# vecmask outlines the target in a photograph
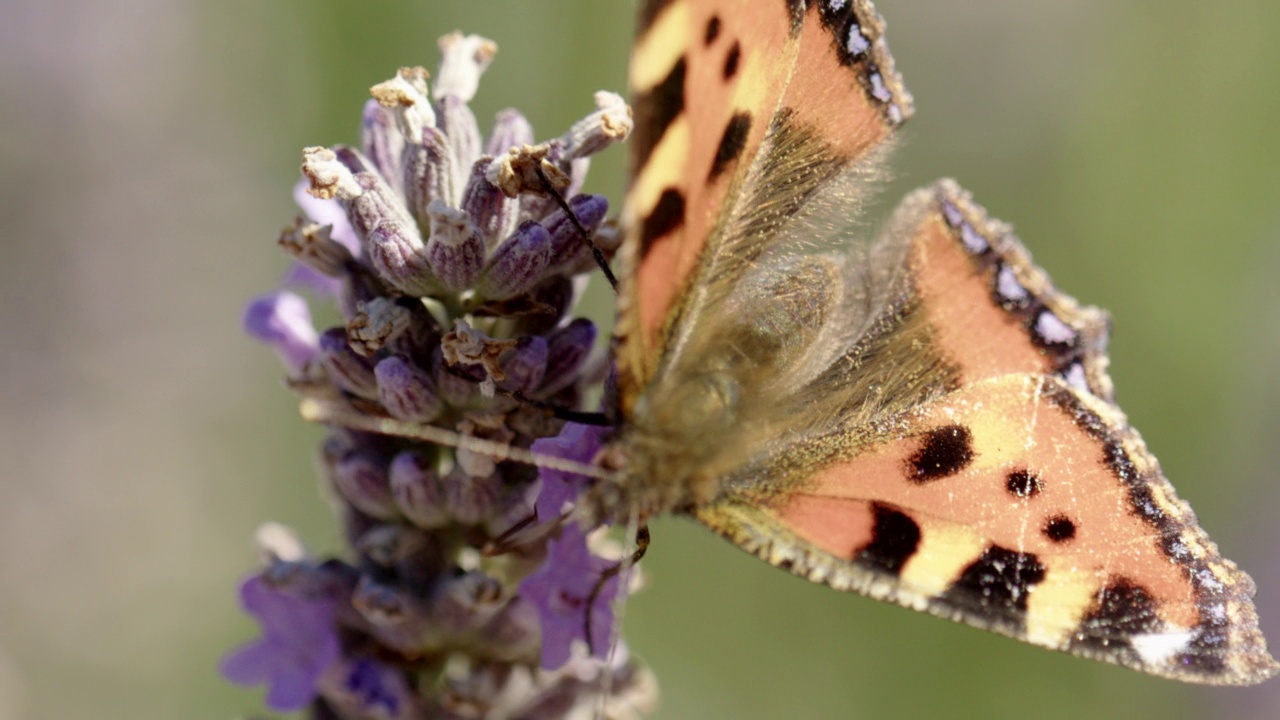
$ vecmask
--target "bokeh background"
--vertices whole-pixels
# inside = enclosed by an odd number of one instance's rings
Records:
[[[406,64],[436,65],[435,37],[457,27],[494,38],[502,48],[473,106],[482,120],[508,104],[522,108],[546,138],[589,110],[593,89],[623,89],[633,7],[626,0],[427,2],[88,0],[7,0],[0,16],[0,718],[233,718],[258,713],[260,693],[226,686],[215,674],[218,657],[256,632],[235,606],[235,583],[254,564],[251,533],[265,519],[291,524],[318,550],[336,549],[337,536],[316,484],[311,457],[320,432],[299,421],[272,353],[240,336],[238,318],[246,298],[273,285],[287,264],[273,238],[295,213],[290,197],[302,146],[354,141],[366,88]],[[1113,375],[1124,407],[1227,555],[1240,561],[1257,579],[1264,625],[1280,641],[1280,104],[1280,3],[974,0],[882,0],[893,49],[917,103],[880,213],[908,188],[953,175],[997,216],[1009,220],[1062,288],[1114,312]],[[1280,718],[1280,681],[1248,691],[1192,688],[1070,658],[800,581],[758,562],[684,520],[664,519],[653,524],[649,587],[627,606],[626,636],[660,675],[664,718],[1101,717]],[[623,184],[621,151],[597,163],[590,187],[617,199]],[[609,317],[609,298],[600,294],[593,314]]]

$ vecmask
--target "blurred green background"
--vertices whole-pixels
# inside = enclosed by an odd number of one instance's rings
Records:
[[[633,7],[626,0],[425,2],[74,0],[9,0],[0,11],[0,424],[0,718],[230,718],[258,712],[261,694],[225,686],[215,674],[218,657],[256,632],[235,606],[236,580],[254,564],[251,532],[268,518],[294,525],[318,550],[336,549],[337,536],[316,487],[312,458],[319,431],[301,424],[272,353],[239,335],[238,316],[247,297],[271,287],[287,264],[272,241],[295,213],[290,197],[302,146],[353,141],[366,88],[407,64],[436,65],[435,37],[455,28],[490,36],[501,48],[473,106],[483,121],[505,105],[519,106],[548,138],[591,109],[592,90],[623,89]],[[1061,288],[1114,312],[1113,375],[1124,407],[1208,530],[1257,579],[1264,626],[1280,641],[1280,379],[1280,3],[943,1],[881,0],[896,58],[919,107],[894,164],[897,177],[878,210],[883,213],[905,190],[946,174],[958,178],[994,215],[1009,220]],[[666,518],[654,524],[648,587],[627,606],[626,637],[663,683],[662,718],[875,718],[1280,717],[1280,681],[1247,691],[1193,688],[1077,660],[799,581],[752,559],[688,522]],[[590,188],[620,197],[622,151],[596,163]],[[607,295],[597,295],[597,316],[609,316]]]

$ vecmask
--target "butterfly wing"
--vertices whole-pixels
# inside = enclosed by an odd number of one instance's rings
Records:
[[[889,336],[907,331],[917,336],[910,344],[884,339],[861,346],[895,348],[864,360],[866,365],[946,368],[947,384],[907,402],[880,402],[888,414],[868,417],[860,405],[836,416],[827,428],[809,428],[731,473],[717,498],[693,510],[696,518],[744,548],[798,575],[1013,636],[1027,642],[1186,681],[1219,684],[1257,683],[1277,673],[1258,628],[1251,579],[1222,556],[1175,493],[1140,437],[1113,403],[1105,365],[1105,317],[1057,292],[1018,242],[948,181],[909,197],[891,226],[910,239],[903,261],[908,279],[894,322],[880,326]],[[843,382],[864,382],[875,371],[846,371]],[[919,318],[928,332],[918,333],[909,317]]]
[[[712,257],[742,263],[763,250],[769,232],[726,233],[726,225],[760,194],[750,190],[752,176],[774,178],[784,164],[796,187],[769,198],[771,211],[783,217],[823,180],[863,159],[911,113],[911,98],[900,82],[883,39],[883,23],[868,1],[810,3],[796,0],[644,0],[629,80],[636,121],[631,144],[631,182],[623,217],[628,231],[619,255],[622,264],[617,333],[620,401],[626,411],[656,369],[656,362],[677,339],[678,319],[697,298],[693,288],[709,283],[693,275],[712,271]],[[778,141],[780,127],[790,127],[790,143]],[[831,73],[796,72],[796,68],[831,68]]]
[[[618,362],[626,478],[603,486],[596,503],[620,513],[687,512],[747,550],[805,577],[1005,633],[1030,642],[1189,681],[1240,684],[1261,681],[1277,672],[1257,628],[1252,583],[1207,540],[1113,400],[1105,363],[1106,315],[1057,292],[1013,237],[949,182],[910,196],[878,241],[859,243],[858,212],[896,125],[911,112],[870,3],[851,0],[652,0],[644,4],[632,71],[636,126],[620,292]]]

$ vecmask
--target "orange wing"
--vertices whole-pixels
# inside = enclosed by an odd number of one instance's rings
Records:
[[[802,129],[820,144],[820,157],[808,170],[821,167],[824,177],[838,173],[864,157],[911,113],[911,98],[903,88],[882,37],[883,23],[868,1],[812,3],[794,0],[648,0],[642,3],[639,31],[631,63],[631,94],[637,121],[631,143],[632,179],[624,213],[627,235],[619,255],[622,265],[617,333],[620,399],[625,412],[667,351],[674,321],[688,298],[693,273],[719,252],[723,226],[750,197],[748,178],[793,151],[771,142],[781,124]],[[794,211],[804,196],[799,191],[784,212]],[[768,234],[756,232],[750,240],[762,243]]]
[[[893,227],[911,238],[904,259],[908,284],[887,334],[901,333],[916,317],[926,328],[909,352],[936,356],[950,379],[908,410],[854,424],[835,422],[828,432],[809,432],[728,479],[719,498],[694,510],[695,517],[751,552],[804,577],[1004,633],[1036,644],[1191,682],[1243,685],[1262,681],[1278,671],[1258,630],[1251,579],[1220,555],[1120,410],[1111,403],[1111,383],[1105,372],[1105,316],[1057,292],[1015,239],[948,181],[908,198]],[[864,360],[911,367],[899,354]],[[861,408],[848,408],[846,417],[863,416]]]

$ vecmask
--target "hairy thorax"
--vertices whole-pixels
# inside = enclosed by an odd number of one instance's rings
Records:
[[[730,371],[708,369],[694,376],[682,378],[680,383],[659,383],[637,401],[632,418],[619,438],[604,451],[601,462],[611,474],[590,492],[585,503],[601,516],[624,522],[633,514],[641,519],[668,512],[686,512],[713,499],[718,492],[718,479],[724,475],[724,453],[732,444],[741,398],[739,381]]]

